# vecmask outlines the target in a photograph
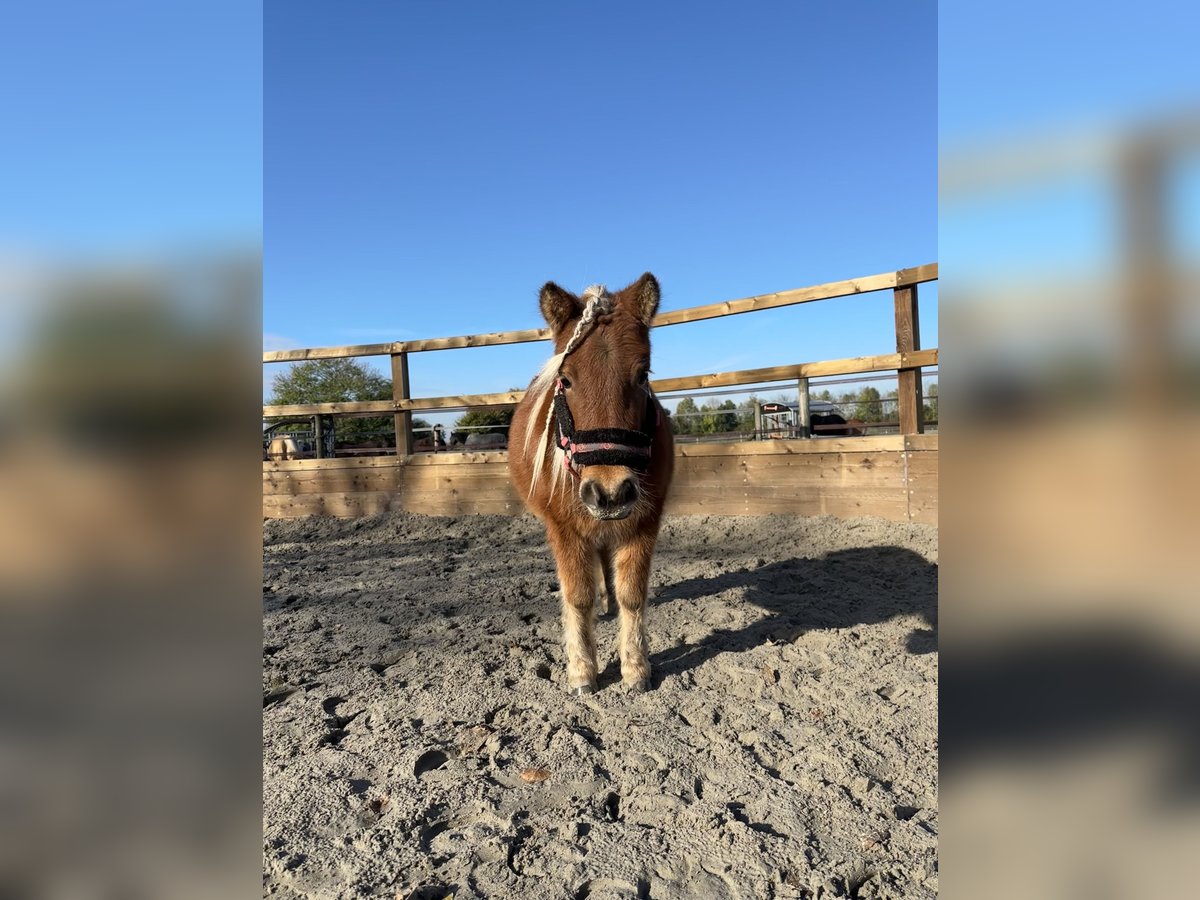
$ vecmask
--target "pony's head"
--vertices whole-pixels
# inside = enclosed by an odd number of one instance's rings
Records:
[[[659,306],[660,290],[655,276],[647,273],[623,290],[611,294],[601,285],[591,286],[578,297],[550,281],[540,290],[540,308],[553,334],[556,351],[530,387],[536,395],[553,391],[555,396],[541,422],[530,417],[525,445],[533,449],[533,485],[538,482],[549,450],[553,446],[552,490],[573,488],[590,514],[598,519],[625,519],[635,510],[642,496],[638,473],[646,469],[641,456],[650,454],[649,440],[638,440],[647,431],[647,418],[657,410],[648,386],[650,363],[649,325]],[[531,440],[535,429],[541,427],[540,440]]]

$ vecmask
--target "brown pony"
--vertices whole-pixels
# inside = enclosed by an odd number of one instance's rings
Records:
[[[608,597],[614,597],[620,612],[619,649],[623,682],[633,692],[649,688],[650,672],[645,616],[649,571],[675,458],[670,423],[649,386],[650,353],[649,326],[661,298],[657,280],[649,272],[615,295],[595,285],[578,297],[551,282],[542,287],[539,307],[553,334],[555,353],[531,383],[514,416],[510,429],[509,468],[514,486],[530,510],[543,522],[556,561],[562,594],[568,685],[577,695],[595,691],[598,671],[594,626],[596,601],[608,612]]]

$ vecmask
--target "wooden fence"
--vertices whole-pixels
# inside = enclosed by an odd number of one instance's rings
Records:
[[[668,511],[678,514],[828,514],[842,517],[873,515],[904,521],[936,522],[938,437],[922,433],[921,368],[938,364],[938,350],[921,348],[918,324],[918,284],[937,280],[937,263],[899,271],[667,312],[654,318],[654,328],[890,289],[894,295],[896,351],[878,355],[656,380],[651,385],[659,393],[787,381],[799,385],[801,429],[806,434],[807,382],[811,377],[897,371],[900,433],[896,435],[681,445],[677,449],[676,476]],[[522,508],[507,479],[507,452],[413,454],[412,415],[414,411],[513,406],[524,392],[411,398],[408,359],[409,353],[549,340],[549,329],[528,330],[366,345],[264,352],[263,363],[387,355],[391,360],[394,399],[381,401],[263,406],[264,419],[330,415],[394,415],[397,455],[362,458],[312,459],[264,462],[264,516],[271,517],[318,515],[363,516],[394,509],[433,514],[520,513]]]

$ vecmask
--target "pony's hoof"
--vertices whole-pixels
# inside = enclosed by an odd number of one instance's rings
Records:
[[[650,684],[649,679],[643,679],[636,681],[627,683],[626,686],[627,692],[633,694],[641,694],[647,692],[650,688]]]
[[[580,697],[594,694],[596,690],[596,685],[586,684],[573,689],[572,693],[576,696]]]

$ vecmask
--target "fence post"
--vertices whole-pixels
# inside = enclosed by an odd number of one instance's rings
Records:
[[[917,284],[894,288],[896,351],[902,354],[920,349]],[[900,429],[901,434],[923,433],[922,409],[923,405],[921,369],[903,367],[898,370],[898,405]]]
[[[324,436],[322,415],[316,414],[313,418],[313,429],[315,445],[315,455],[318,460],[324,458]]]
[[[391,353],[393,400],[398,401],[411,399],[410,392],[407,352]],[[406,456],[413,454],[412,414],[409,410],[396,412],[394,417],[397,455]]]
[[[805,376],[798,379],[798,426],[800,438],[810,438],[812,434],[809,389],[809,378]]]
[[[762,431],[763,427],[762,404],[758,399],[754,399],[754,440],[762,440],[763,436]]]

